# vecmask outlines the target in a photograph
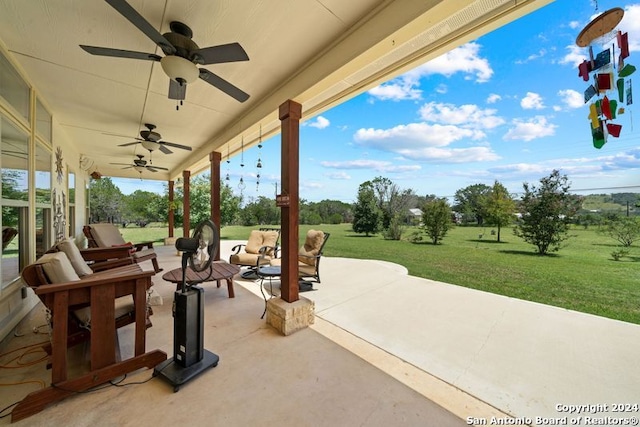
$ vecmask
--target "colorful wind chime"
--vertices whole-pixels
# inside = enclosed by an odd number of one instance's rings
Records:
[[[628,33],[614,30],[625,14],[622,8],[614,8],[606,11],[594,19],[581,31],[576,40],[576,44],[580,47],[588,47],[589,53],[589,59],[582,62],[578,67],[578,75],[586,82],[591,82],[584,92],[584,102],[589,103],[589,116],[593,145],[597,150],[603,147],[609,136],[618,138],[623,126],[614,122],[625,110],[624,105],[632,105],[632,88],[630,76],[635,70],[635,66],[624,62],[629,56]],[[610,42],[612,46],[605,48],[594,56],[594,45],[601,47]]]

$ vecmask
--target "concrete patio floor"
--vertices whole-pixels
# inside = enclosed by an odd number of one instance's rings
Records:
[[[412,277],[399,265],[377,261],[323,257],[321,273],[322,283],[314,285],[315,290],[300,295],[315,302],[316,322],[312,327],[283,338],[260,319],[264,306],[258,282],[236,279],[236,298],[228,299],[226,287],[205,283],[205,347],[221,356],[220,364],[185,385],[178,393],[159,379],[128,387],[111,387],[67,399],[15,425],[172,425],[185,422],[195,425],[360,425],[479,425],[509,415],[530,424],[566,417],[569,423],[578,416],[597,418],[638,416],[638,412],[613,412],[613,404],[640,404],[640,370],[636,361],[640,350],[640,326]],[[154,308],[153,327],[147,332],[147,349],[160,348],[172,356],[172,330],[171,303],[175,286],[160,279],[161,274],[154,277],[155,287],[164,298],[164,305]],[[42,311],[37,309],[19,328],[26,336],[3,341],[2,352],[46,337],[29,333],[32,326],[43,323]],[[0,371],[0,384],[38,377],[48,381],[49,375],[42,364],[18,373]],[[35,389],[33,385],[0,387],[0,407],[5,407]],[[174,247],[158,246],[160,264],[166,271],[181,266]],[[607,408],[607,412],[568,413],[569,405],[601,405],[590,410]],[[124,382],[148,380],[152,374],[148,370],[129,377]],[[234,241],[222,241],[222,259],[227,259]]]

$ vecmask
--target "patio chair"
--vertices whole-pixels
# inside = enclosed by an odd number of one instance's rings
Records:
[[[256,267],[260,265],[268,265],[271,260],[277,258],[278,252],[278,242],[281,230],[273,228],[261,228],[258,230],[252,230],[246,244],[241,244],[237,245],[232,248],[233,253],[230,256],[229,263],[243,267],[249,267],[248,271],[243,272],[241,276],[246,279],[258,278],[255,274]]]
[[[9,244],[17,234],[18,232],[15,228],[7,226],[3,226],[2,229],[2,250],[4,251]]]
[[[65,252],[77,274],[81,277],[88,274],[109,269],[123,266],[133,264],[134,260],[130,253],[129,248],[125,246],[120,246],[104,248],[93,248],[79,249],[72,238],[66,238],[56,244],[45,253]]]
[[[163,271],[159,267],[156,254],[151,241],[133,244],[130,242],[126,242],[115,225],[110,223],[101,223],[83,226],[83,232],[88,240],[89,247],[107,248],[114,247],[128,247],[135,263],[139,263],[150,260],[152,263],[156,273]]]
[[[63,399],[76,393],[80,393],[121,376],[145,367],[152,368],[166,359],[166,353],[159,350],[145,352],[145,334],[148,326],[147,291],[151,284],[152,271],[143,271],[137,263],[79,276],[64,251],[45,254],[22,271],[22,278],[36,293],[50,314],[52,333],[50,346],[51,362],[51,387],[30,393],[12,410],[12,421],[20,420],[41,411],[49,404]],[[86,340],[90,340],[90,371],[68,379],[67,347]],[[134,356],[120,361],[117,329],[131,323],[135,323]]]
[[[298,261],[299,279],[304,282],[309,282],[310,279],[318,283],[321,283],[319,268],[324,247],[330,235],[331,234],[318,230],[308,230],[304,243],[300,248],[298,254]],[[281,258],[270,260],[271,266],[281,266]]]

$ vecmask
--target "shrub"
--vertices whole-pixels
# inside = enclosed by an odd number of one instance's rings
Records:
[[[628,256],[629,252],[629,250],[623,248],[619,248],[611,253],[612,258],[616,261],[618,261],[622,258]]]

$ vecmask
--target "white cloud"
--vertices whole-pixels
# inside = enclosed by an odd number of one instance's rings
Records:
[[[388,129],[361,128],[355,133],[354,138],[357,143],[386,151],[398,152],[393,149],[388,149],[393,147],[416,148],[420,148],[425,146],[438,147],[442,147],[464,138],[468,138],[476,140],[484,138],[485,134],[479,130],[465,129],[455,126],[447,125],[420,123],[412,123],[405,125],[401,125]]]
[[[482,131],[474,129],[466,129],[459,126],[421,123],[412,123],[407,125],[401,125],[388,129],[359,129],[354,136],[357,143],[362,146],[400,155],[402,158],[425,162],[435,161],[447,163],[454,163],[496,160],[500,157],[487,146],[478,146],[458,148],[448,148],[451,143],[466,139],[473,140],[483,139],[485,135]]]
[[[381,172],[397,173],[404,172],[414,172],[420,170],[422,166],[416,165],[398,165],[388,161],[382,161],[363,159],[357,159],[359,160],[341,161],[327,161],[321,162],[322,167],[337,169],[372,169]]]
[[[537,110],[545,108],[542,98],[539,94],[532,92],[527,92],[526,96],[521,100],[520,104],[523,109],[537,109]]]
[[[476,162],[493,161],[501,158],[488,147],[451,148],[425,147],[417,150],[405,149],[394,150],[399,154],[408,159],[423,161],[446,163],[459,163]]]
[[[322,129],[326,128],[330,125],[330,121],[324,117],[323,116],[319,116],[313,121],[308,123],[308,126],[313,127],[320,129]]]
[[[577,68],[583,61],[587,59],[587,54],[584,48],[579,47],[574,44],[566,46],[567,53],[559,62],[562,64],[567,64],[573,66],[576,70],[576,77],[578,72]]]
[[[579,108],[585,105],[584,99],[584,95],[572,89],[566,90],[559,90],[558,95],[561,99],[562,103],[567,107],[571,109]]]
[[[320,162],[321,165],[328,168],[343,169],[375,169],[383,167],[392,163],[385,161],[381,161],[360,159],[359,160],[341,161],[324,161]]]
[[[577,29],[580,25],[581,24],[577,21],[570,21],[568,25],[570,29]]]
[[[386,83],[375,87],[368,91],[370,95],[381,100],[390,100],[397,101],[404,100],[421,99],[422,91],[414,87],[414,83],[404,81],[396,79],[389,83]]]
[[[337,180],[350,180],[351,176],[345,172],[334,172],[330,173],[326,173],[323,175],[330,179]]]
[[[477,105],[469,104],[458,106],[448,104],[431,102],[422,106],[419,111],[421,117],[426,121],[451,125],[458,125],[465,128],[476,129],[491,129],[496,127],[505,123],[504,119],[496,115],[496,109],[480,109]]]
[[[422,91],[418,88],[421,78],[429,75],[440,74],[450,77],[457,73],[465,73],[469,79],[475,77],[476,82],[485,83],[494,75],[488,60],[479,56],[481,46],[475,42],[471,42],[450,51],[414,69],[391,81],[373,88],[367,92],[375,98],[383,100],[410,100],[421,99]],[[435,89],[439,93],[445,93],[447,87],[442,85]]]
[[[555,134],[556,125],[548,123],[546,118],[542,116],[537,116],[526,121],[518,119],[513,120],[513,127],[504,135],[503,139],[508,140],[518,140],[531,141],[531,140],[543,137],[551,136]]]
[[[519,64],[523,64],[537,59],[542,57],[546,55],[546,50],[544,49],[540,49],[537,53],[529,55],[525,60],[517,60],[516,63]]]
[[[491,93],[493,94],[491,94],[489,95],[486,101],[489,104],[493,104],[501,100],[502,98],[500,95]]]
[[[444,54],[418,67],[405,75],[415,75],[419,76],[435,74],[442,74],[449,77],[456,73],[461,72],[471,75],[475,75],[476,82],[483,83],[489,81],[493,74],[493,71],[487,59],[479,57],[479,52],[481,47],[478,43],[470,42]]]
[[[619,26],[622,31],[628,33],[629,48],[631,52],[640,51],[640,4],[634,4],[625,7],[625,11],[624,16]]]

